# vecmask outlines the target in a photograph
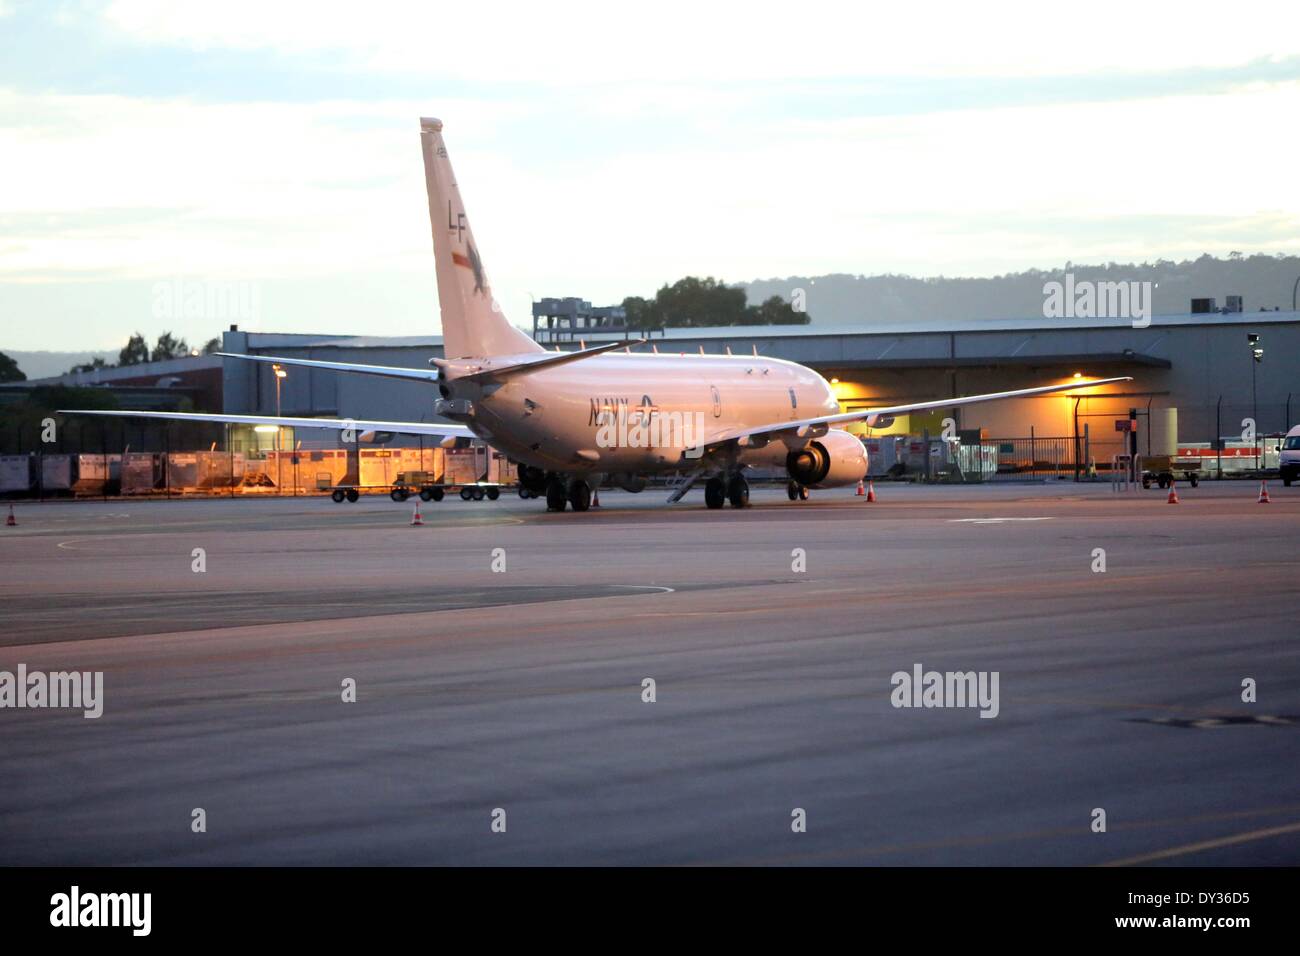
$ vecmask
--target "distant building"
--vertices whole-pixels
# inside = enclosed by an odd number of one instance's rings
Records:
[[[139,410],[166,410],[221,411],[223,400],[223,359],[214,355],[198,355],[118,367],[108,367],[0,385],[0,402],[20,401],[38,387],[59,386],[101,388],[112,392],[120,407]]]

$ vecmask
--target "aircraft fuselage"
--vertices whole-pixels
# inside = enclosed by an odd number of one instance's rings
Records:
[[[840,411],[831,387],[817,372],[796,363],[764,357],[615,352],[551,370],[542,370],[495,385],[450,381],[450,397],[472,402],[472,414],[462,419],[478,435],[519,462],[551,471],[660,473],[692,466],[688,451],[711,436],[757,422],[791,421]],[[736,465],[783,465],[788,449],[777,443],[765,447],[738,450]]]

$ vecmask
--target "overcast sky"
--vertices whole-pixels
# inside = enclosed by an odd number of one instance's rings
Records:
[[[528,324],[530,295],[579,295],[605,305],[691,273],[737,280],[823,272],[989,275],[1026,268],[1244,252],[1300,252],[1300,4],[1232,2],[823,5],[818,3],[486,4],[128,0],[72,3],[0,1],[0,349],[117,348],[132,330],[178,332],[197,345],[226,326],[228,316],[158,316],[158,282],[245,282],[257,295],[243,328],[412,335],[438,330],[417,117],[438,115],[497,297],[514,323]]]

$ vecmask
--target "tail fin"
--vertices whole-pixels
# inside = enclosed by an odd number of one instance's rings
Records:
[[[509,324],[492,295],[442,137],[442,122],[436,119],[421,118],[421,134],[444,342],[444,353],[447,358],[480,358],[544,351],[541,347],[522,331]]]

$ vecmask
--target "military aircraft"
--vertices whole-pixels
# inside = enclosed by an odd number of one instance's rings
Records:
[[[708,508],[746,507],[750,495],[745,469],[759,467],[785,470],[790,500],[808,499],[810,489],[856,485],[868,471],[863,441],[839,426],[855,422],[884,428],[899,414],[1061,392],[1130,380],[1124,377],[1085,380],[1010,391],[842,412],[831,386],[819,373],[794,362],[759,356],[672,354],[631,350],[645,342],[605,344],[570,352],[548,351],[507,320],[493,295],[446,149],[440,120],[422,117],[420,125],[445,357],[431,359],[429,370],[280,357],[219,353],[235,359],[429,382],[439,393],[432,410],[451,424],[195,413],[69,411],[64,414],[93,414],[433,436],[449,446],[479,437],[516,461],[522,489],[545,500],[550,511],[587,511],[593,489],[605,481],[632,491],[643,490],[650,474],[682,474],[668,501],[677,502],[701,479]]]

